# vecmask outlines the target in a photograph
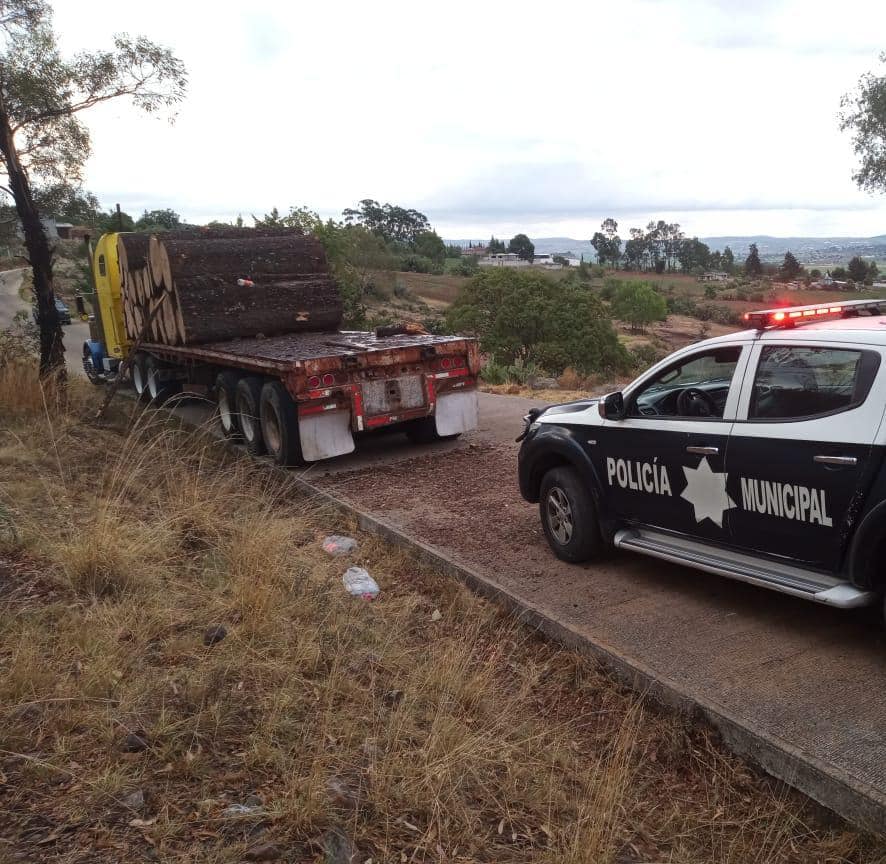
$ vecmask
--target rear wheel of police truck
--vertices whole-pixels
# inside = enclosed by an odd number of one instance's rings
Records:
[[[297,466],[304,463],[301,447],[297,407],[294,401],[282,383],[278,381],[268,381],[262,387],[260,401],[261,430],[266,451],[276,463],[285,466]]]
[[[575,470],[567,466],[559,466],[548,471],[542,479],[539,502],[542,525],[547,540],[557,558],[572,563],[578,563],[590,560],[600,554],[604,547],[595,505],[589,491]]]

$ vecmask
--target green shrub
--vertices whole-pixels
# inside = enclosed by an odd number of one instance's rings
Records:
[[[632,330],[643,330],[649,323],[666,319],[668,311],[666,301],[647,281],[629,281],[620,284],[613,299],[612,306],[613,315],[620,320],[630,324]]]

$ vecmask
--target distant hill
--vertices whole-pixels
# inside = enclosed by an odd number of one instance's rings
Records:
[[[713,250],[723,250],[728,244],[739,261],[747,256],[751,243],[756,243],[762,260],[772,262],[782,260],[786,251],[791,251],[802,264],[846,264],[854,255],[886,262],[886,234],[867,238],[851,237],[777,237],[766,235],[749,236],[725,236],[700,238]],[[549,254],[571,252],[589,262],[595,261],[595,251],[589,241],[565,237],[532,238],[537,254]],[[449,240],[446,242],[467,245],[468,241]]]

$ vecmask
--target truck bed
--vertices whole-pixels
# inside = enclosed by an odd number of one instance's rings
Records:
[[[302,368],[315,372],[350,365],[361,367],[379,364],[414,362],[441,349],[441,353],[464,353],[474,346],[474,340],[458,336],[428,335],[400,335],[380,337],[369,331],[339,331],[332,332],[284,334],[265,338],[244,338],[192,346],[173,346],[149,343],[142,346],[143,350],[181,362],[192,360],[261,371],[290,372]]]

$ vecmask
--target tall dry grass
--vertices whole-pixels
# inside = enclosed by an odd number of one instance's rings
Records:
[[[317,541],[325,534],[354,528],[296,491],[286,476],[224,452],[212,438],[172,427],[163,416],[120,403],[109,427],[89,425],[86,398],[57,408],[23,399],[0,422],[0,499],[16,529],[0,546],[0,765],[5,851],[40,850],[40,860],[71,860],[87,853],[107,861],[137,860],[150,848],[163,861],[237,861],[256,844],[273,843],[287,860],[321,860],[323,845],[350,843],[360,849],[359,861],[736,862],[874,861],[883,848],[843,828],[812,827],[802,801],[726,754],[708,732],[638,702],[580,657],[545,643],[468,591],[367,535],[353,561],[368,567],[383,588],[373,604],[346,595],[339,579],[348,561],[326,557]],[[130,754],[124,746],[133,732],[146,737],[148,748]],[[214,645],[204,644],[206,629],[222,625],[228,635]],[[144,805],[127,803],[135,790],[143,792]]]

